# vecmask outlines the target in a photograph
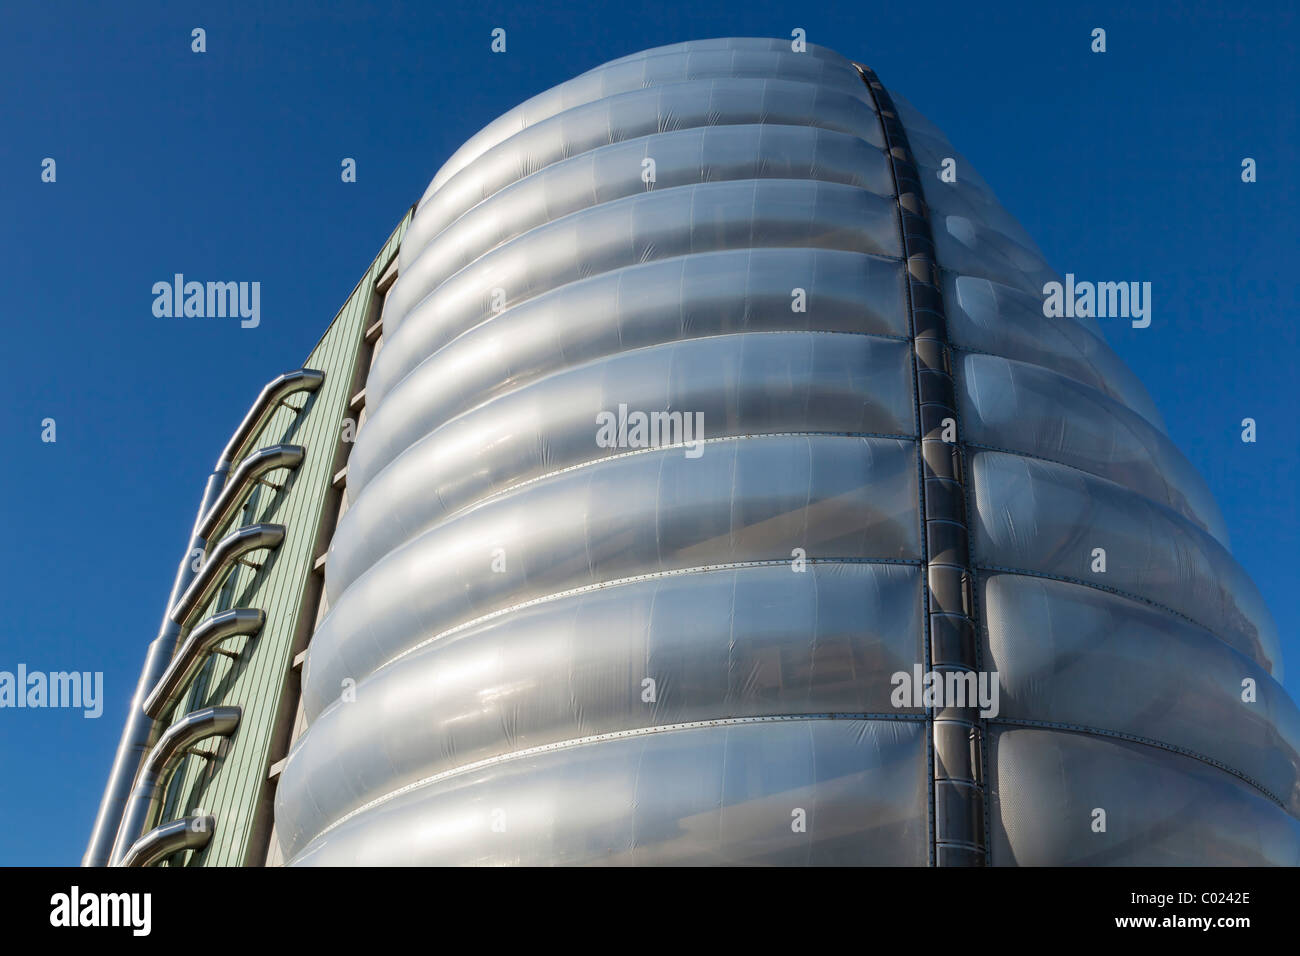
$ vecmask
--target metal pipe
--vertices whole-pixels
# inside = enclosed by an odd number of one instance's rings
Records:
[[[207,540],[198,533],[206,517],[211,514],[222,492],[233,458],[278,405],[290,394],[297,391],[316,391],[325,378],[322,372],[309,368],[281,374],[263,389],[227,444],[213,472],[208,478],[190,535],[189,545],[178,567],[159,632],[149,646],[129,709],[128,714],[82,862],[82,866],[104,866],[108,863],[121,820],[121,815],[141,761],[155,733],[154,722],[144,713],[143,705],[164,672],[179,640],[181,629],[171,618],[171,613],[195,575],[193,558],[206,549]]]
[[[193,614],[203,608],[223,582],[225,573],[240,557],[254,550],[275,547],[283,540],[285,529],[281,524],[257,523],[239,528],[222,538],[212,550],[195,577],[172,609],[170,619],[182,629]]]
[[[278,468],[295,468],[302,462],[305,452],[302,446],[287,444],[277,444],[260,449],[246,456],[231,475],[214,504],[200,522],[198,531],[201,537],[207,539],[238,509],[250,487],[267,473]]]
[[[148,647],[144,663],[128,710],[128,714],[82,862],[83,866],[108,866],[121,820],[121,816],[138,768],[154,733],[153,721],[144,714],[143,704],[167,666],[181,633],[181,627],[171,620],[170,613],[193,578],[195,556],[203,553],[207,541],[198,535],[199,524],[215,503],[224,484],[229,465],[220,467],[209,476],[185,553],[178,568],[159,633]]]
[[[155,721],[162,718],[179,700],[203,664],[219,644],[230,637],[256,634],[264,624],[265,614],[261,609],[235,608],[221,612],[206,620],[192,631],[169,663],[165,672],[144,703],[143,708],[146,715]]]
[[[215,736],[228,737],[236,730],[241,717],[241,708],[234,706],[215,706],[194,711],[184,716],[165,731],[142,764],[119,830],[112,857],[112,865],[120,865],[131,852],[145,826],[155,815],[161,805],[168,781],[192,746],[203,740]]]
[[[202,849],[209,843],[216,819],[211,816],[193,816],[166,823],[156,828],[135,842],[120,864],[125,867],[148,867],[178,851]]]
[[[258,432],[283,400],[297,391],[316,391],[324,380],[324,373],[317,370],[300,369],[280,375],[265,386],[227,444],[218,462],[218,469],[224,464],[228,466],[251,436]]]

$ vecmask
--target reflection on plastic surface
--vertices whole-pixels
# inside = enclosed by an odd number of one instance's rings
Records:
[[[1135,413],[1096,390],[1037,366],[981,354],[966,354],[956,370],[962,393],[966,442],[1006,446],[1006,450],[1049,459],[1113,481],[1179,513],[1226,545],[1222,518],[1204,482],[1168,438]]]
[[[920,579],[917,567],[845,563],[811,564],[806,573],[794,574],[782,564],[644,579],[547,601],[448,635],[394,661],[358,686],[355,701],[334,703],[289,758],[292,769],[277,792],[279,830],[289,853],[361,803],[383,796],[376,784],[394,789],[469,763],[552,743],[641,728],[745,716],[826,713],[892,713],[890,674],[909,668],[921,656]]]
[[[703,433],[692,437],[713,439],[766,433],[806,432],[913,436],[915,428],[909,389],[910,352],[905,342],[854,335],[752,333],[695,339],[638,349],[552,375],[446,421],[412,444],[374,479],[358,502],[344,516],[334,539],[340,556],[329,570],[330,594],[338,595],[378,559],[435,523],[492,493],[579,465],[626,453],[626,449],[597,447],[594,440],[596,415],[623,405],[648,413],[687,409],[702,416]],[[464,462],[473,459],[477,467],[467,473]],[[393,446],[406,444],[404,435]]]
[[[457,193],[451,181],[469,166],[474,174],[493,165],[484,155],[504,142],[534,146],[542,142],[556,142],[554,131],[548,138],[535,136],[537,127],[562,115],[566,125],[554,127],[563,137],[557,145],[600,131],[589,117],[614,114],[621,123],[644,115],[643,101],[624,98],[668,87],[669,107],[681,101],[711,95],[705,115],[717,115],[722,123],[750,114],[759,103],[771,109],[798,95],[801,108],[790,111],[795,125],[805,125],[819,112],[812,109],[821,90],[870,106],[870,100],[850,62],[830,51],[811,46],[806,54],[792,54],[788,44],[764,40],[746,50],[743,39],[715,52],[701,49],[651,51],[600,66],[531,99],[497,119],[456,151],[435,177],[416,209],[421,215],[434,197]],[[883,138],[878,127],[865,135],[880,146]],[[716,80],[726,81],[726,86],[714,93]],[[761,121],[780,124],[780,114]],[[671,108],[680,129],[685,122]],[[608,101],[615,98],[616,110],[609,110]],[[594,104],[604,109],[583,111]],[[617,139],[629,138],[625,129]],[[783,86],[769,85],[777,79]],[[402,259],[403,268],[412,260]],[[583,148],[594,148],[589,140]]]
[[[993,798],[991,856],[993,865],[1190,866],[1212,860],[1223,866],[1300,865],[1300,823],[1248,785],[1194,758],[1122,740],[1045,729],[1013,728],[994,734],[989,766]]]
[[[565,284],[600,273],[656,259],[703,252],[756,247],[822,248],[898,257],[901,253],[896,211],[891,200],[854,186],[807,180],[748,180],[699,184],[652,191],[588,208],[530,231],[490,251],[445,280],[404,314],[396,310],[392,329],[385,318],[385,347],[373,368],[367,388],[379,403],[396,383],[426,357],[498,311]]]
[[[1296,863],[1300,837],[1300,713],[1281,688],[1276,626],[1254,586],[1230,556],[1224,523],[1202,479],[1171,443],[1152,398],[1106,343],[1096,319],[1042,316],[1042,283],[1060,278],[964,157],[902,97],[893,98],[922,180],[951,350],[915,347],[894,172],[872,96],[851,62],[822,47],[792,54],[788,40],[726,39],[675,44],[609,62],[522,103],[469,139],[437,173],[406,232],[347,482],[348,501],[325,565],[328,612],[310,643],[302,682],[306,732],[295,742],[276,788],[276,833],[286,858],[297,864],[933,864],[951,817],[952,780],[936,778],[937,731],[921,707],[895,707],[894,680],[937,655],[936,598],[920,527],[946,491],[966,492],[969,538],[934,539],[971,569],[973,603],[979,660],[998,673],[1000,710],[982,729],[989,863]],[[917,354],[952,368],[962,483],[921,482]],[[618,409],[701,417],[700,445],[598,441],[596,416]],[[956,183],[936,176],[948,156],[959,164]],[[921,408],[932,451],[938,424]]]
[[[304,709],[311,720],[338,697],[344,679],[362,680],[382,664],[422,640],[470,620],[560,592],[653,573],[723,564],[770,561],[789,566],[796,547],[812,558],[916,560],[919,556],[915,460],[911,442],[891,439],[774,435],[710,442],[697,460],[686,457],[681,447],[638,452],[557,474],[485,503],[423,533],[386,556],[342,594],[313,638],[303,680]],[[500,571],[493,571],[493,551],[501,551]]]
[[[877,148],[852,135],[822,128],[763,124],[679,129],[611,144],[549,165],[485,198],[437,233],[403,271],[392,295],[395,316],[401,316],[434,288],[441,279],[468,265],[485,252],[530,230],[588,208],[645,192],[648,185],[639,174],[646,159],[653,159],[655,191],[708,182],[757,180],[818,180],[861,188],[885,197],[892,196],[892,179],[887,157]],[[432,211],[422,214],[422,223],[433,219]],[[403,248],[415,248],[409,239]]]
[[[426,358],[393,389],[390,399],[376,406],[349,462],[349,487],[359,491],[378,470],[431,429],[476,405],[552,372],[630,350],[698,337],[746,332],[811,331],[906,337],[907,330],[900,262],[836,250],[782,248],[703,253],[641,264],[581,280],[529,300],[470,330]],[[801,288],[812,308],[801,312],[792,310],[792,289]]]
[[[1103,341],[1068,318],[1044,317],[1041,298],[983,279],[950,273],[944,277],[944,295],[950,340],[955,347],[994,355],[1045,367],[1103,392],[1143,417],[1164,434],[1164,421],[1144,387]]]
[[[924,865],[927,814],[924,721],[798,719],[682,729],[574,745],[542,754],[527,755],[408,790],[353,817],[312,843],[294,862],[303,865],[593,865],[855,865]]]
[[[1115,590],[1175,612],[1212,633],[1281,679],[1281,665],[1275,624],[1255,586],[1225,550],[1207,534],[1173,512],[1117,485],[1060,464],[992,452],[973,453],[975,556],[981,565],[992,568],[1023,569]],[[1105,572],[1094,571],[1098,547],[1105,551]]]
[[[1278,683],[1258,665],[1202,629],[1163,611],[1098,589],[1048,579],[999,573],[984,576],[980,594],[989,666],[1001,675],[1000,717],[1062,724],[1151,739],[1218,763],[1251,779],[1294,813],[1300,812],[1300,711]],[[1247,705],[1242,699],[1243,679],[1253,680],[1257,699]]]

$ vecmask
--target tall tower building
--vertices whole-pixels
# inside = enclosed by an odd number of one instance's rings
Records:
[[[220,457],[129,719],[85,862],[138,865],[383,864],[1294,864],[1300,861],[1300,713],[1281,687],[1277,629],[1257,590],[1231,556],[1224,522],[1203,481],[1172,444],[1151,398],[1106,344],[1095,319],[1045,316],[1043,288],[1059,277],[945,137],[868,69],[818,47],[795,53],[788,40],[727,39],[678,44],[615,60],[535,97],[491,123],[453,155],[385,245],[304,367],[270,384]]]

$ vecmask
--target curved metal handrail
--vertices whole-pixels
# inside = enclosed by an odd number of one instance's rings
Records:
[[[125,867],[145,867],[150,866],[178,851],[203,849],[210,841],[216,818],[209,816],[191,816],[164,824],[150,831],[134,843],[119,865]]]
[[[139,833],[160,808],[167,784],[180,762],[197,743],[214,736],[229,737],[239,725],[242,711],[238,706],[213,706],[188,713],[167,729],[144,761],[127,805],[114,854],[114,862],[120,862],[128,856]]]
[[[291,444],[277,444],[260,449],[244,458],[228,479],[218,498],[200,522],[198,532],[200,537],[207,539],[236,511],[250,487],[267,473],[278,468],[296,468],[301,462],[305,454],[304,447]]]
[[[284,399],[298,391],[316,391],[324,381],[324,372],[311,369],[300,369],[280,375],[264,387],[226,445],[216,466],[206,483],[185,555],[179,564],[158,634],[149,646],[82,862],[86,866],[100,866],[109,863],[120,828],[124,807],[142,758],[155,732],[154,722],[143,711],[143,702],[166,670],[180,636],[180,629],[172,617],[173,610],[184,596],[195,575],[192,565],[192,555],[207,548],[207,540],[198,533],[221,498],[234,457],[261,427]]]
[[[289,395],[301,391],[316,391],[324,381],[324,372],[305,368],[281,374],[265,386],[225,447],[217,466],[219,470],[224,464],[227,468],[247,440],[260,429],[282,401]]]
[[[166,670],[144,703],[144,713],[156,721],[177,703],[196,674],[218,645],[230,637],[256,634],[265,623],[265,612],[260,609],[234,608],[219,613],[206,620],[192,631],[170,662]]]
[[[285,532],[284,525],[259,523],[240,527],[223,538],[212,550],[189,586],[181,596],[172,610],[170,617],[175,624],[184,627],[189,617],[206,605],[222,582],[226,571],[241,557],[251,551],[266,548],[274,548],[282,542]]]

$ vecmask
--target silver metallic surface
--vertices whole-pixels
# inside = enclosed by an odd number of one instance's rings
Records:
[[[282,542],[285,530],[281,524],[257,523],[235,529],[222,538],[203,559],[201,567],[172,610],[171,618],[177,625],[186,626],[193,615],[205,607],[225,580],[226,574],[237,561],[254,550],[274,548]]]
[[[219,459],[218,466],[232,464],[241,449],[250,438],[259,432],[279,405],[298,392],[315,392],[324,381],[324,372],[303,368],[283,373],[272,380],[264,387],[229,440]]]
[[[234,733],[240,721],[241,708],[233,706],[205,707],[187,714],[168,727],[143,762],[125,812],[113,854],[113,865],[122,865],[125,859],[141,855],[135,853],[135,845],[144,827],[157,813],[162,804],[167,785],[179,764],[197,743],[215,736],[227,737]]]
[[[265,623],[265,614],[261,609],[233,608],[218,613],[204,621],[192,630],[170,661],[165,672],[144,703],[143,710],[152,719],[159,720],[178,703],[205,662],[221,643],[232,637],[255,635]]]
[[[216,507],[222,499],[234,458],[282,402],[299,391],[314,392],[324,380],[323,372],[311,369],[299,369],[279,375],[262,389],[222,452],[212,474],[208,477],[185,552],[179,564],[158,635],[150,644],[128,710],[128,714],[83,859],[82,866],[108,866],[125,805],[141,762],[158,734],[153,719],[144,713],[145,702],[161,679],[180,641],[183,629],[172,613],[197,573],[194,564],[195,554],[203,554],[216,524],[205,520],[227,509]],[[292,454],[282,449],[274,460],[288,461]]]
[[[270,472],[280,468],[295,469],[302,461],[305,451],[301,446],[289,444],[277,444],[259,449],[245,457],[231,475],[217,500],[200,523],[200,536],[206,540],[225,522],[230,519],[244,502],[248,492]]]
[[[209,843],[216,823],[212,816],[193,816],[169,822],[155,828],[135,842],[128,853],[118,865],[125,867],[150,867],[179,851],[201,849]]]
[[[401,272],[384,305],[384,339],[367,384],[367,418],[348,463],[348,500],[325,565],[329,610],[308,647],[301,700],[307,724],[278,778],[275,827],[285,858],[297,864],[777,864],[1296,863],[1300,848],[1300,712],[1281,688],[1277,630],[1257,590],[1230,556],[1225,524],[1203,480],[1171,443],[1151,397],[1107,345],[1096,320],[1043,317],[1042,284],[1060,278],[963,157],[956,184],[936,175],[952,144],[899,96],[882,117],[859,70],[828,49],[791,53],[788,40],[690,42],[622,58],[531,99],[473,136],[443,167],[422,199],[400,250]],[[991,715],[897,699],[894,676],[940,661],[977,660],[996,682],[1000,706]],[[702,416],[702,432],[644,446],[598,440],[598,415],[620,409]],[[917,404],[923,375],[945,377],[957,436],[937,443],[936,402]],[[917,330],[919,273],[946,313],[943,335],[925,343]],[[924,189],[902,182],[889,142],[905,142]],[[931,244],[938,274],[902,253]],[[967,726],[984,742],[960,767]],[[939,625],[961,618],[966,644]],[[1095,807],[1105,806],[1111,826],[1093,829]]]
[[[124,809],[140,764],[153,742],[156,731],[155,723],[144,711],[145,702],[165,671],[181,637],[182,629],[171,617],[171,611],[195,575],[194,554],[201,554],[207,543],[198,533],[199,525],[219,496],[229,469],[227,464],[220,464],[208,480],[186,551],[180,562],[159,633],[149,646],[137,685],[128,708],[128,714],[82,864],[86,866],[108,866]]]

